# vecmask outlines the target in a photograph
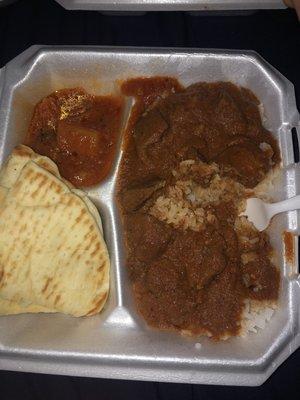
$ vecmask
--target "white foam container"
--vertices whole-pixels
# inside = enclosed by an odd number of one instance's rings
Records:
[[[286,8],[282,0],[113,0],[55,0],[66,9],[77,10],[118,11],[196,11],[243,10],[266,9],[271,9]]]
[[[272,242],[277,251],[282,278],[279,308],[267,327],[256,334],[251,333],[245,338],[233,338],[225,342],[215,343],[206,338],[186,338],[174,333],[160,332],[150,329],[137,314],[133,302],[125,265],[121,222],[116,208],[115,197],[115,181],[121,155],[121,137],[113,169],[108,178],[97,187],[87,190],[100,212],[104,223],[104,231],[111,258],[111,292],[104,312],[94,317],[77,318],[61,315],[24,315],[0,317],[0,369],[96,377],[174,382],[238,385],[261,385],[272,373],[300,344],[300,282],[298,268],[298,251],[292,264],[284,259],[284,247],[281,234],[287,229],[299,235],[299,216],[296,211],[275,217],[270,228]],[[82,86],[92,93],[99,94],[118,93],[118,81],[135,76],[154,76],[158,75],[175,76],[185,85],[200,81],[229,81],[250,88],[264,104],[266,125],[279,141],[282,158],[282,170],[281,183],[274,188],[274,199],[284,199],[300,193],[300,170],[294,159],[291,129],[297,127],[299,137],[299,114],[296,108],[294,88],[290,82],[255,52],[222,50],[113,48],[91,47],[51,47],[33,46],[17,57],[0,70],[0,163],[4,162],[14,146],[22,142],[35,104],[44,96],[60,88]],[[130,101],[128,101],[124,123],[130,110]],[[297,235],[294,243],[297,249]]]

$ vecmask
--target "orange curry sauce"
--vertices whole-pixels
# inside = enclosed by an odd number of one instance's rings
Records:
[[[116,143],[121,126],[121,122],[123,107],[123,101],[121,97],[113,96],[94,96],[89,94],[81,88],[58,90],[42,99],[35,107],[26,137],[25,143],[38,153],[49,157],[58,165],[61,175],[77,187],[91,186],[100,182],[108,175],[114,158]]]

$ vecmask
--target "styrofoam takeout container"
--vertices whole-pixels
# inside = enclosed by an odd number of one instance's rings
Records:
[[[271,9],[286,8],[282,0],[114,0],[116,1],[108,0],[55,0],[66,9],[77,10],[118,11],[194,11],[241,10],[266,9]]]
[[[115,201],[116,175],[122,153],[121,138],[112,172],[108,178],[97,187],[87,190],[100,212],[104,223],[104,231],[111,259],[111,291],[106,307],[100,315],[86,318],[75,318],[57,314],[24,315],[0,317],[0,369],[110,378],[236,385],[258,385],[263,383],[272,373],[300,344],[300,283],[296,253],[294,262],[289,263],[285,260],[281,233],[285,228],[299,235],[299,215],[294,211],[274,218],[270,230],[272,242],[277,250],[282,277],[282,286],[278,310],[266,328],[255,334],[251,333],[245,338],[233,338],[225,342],[215,343],[206,338],[188,338],[172,333],[156,331],[148,328],[136,312],[124,263],[124,253],[121,224]],[[296,107],[293,85],[255,52],[222,50],[112,48],[90,47],[49,47],[33,46],[10,62],[0,70],[0,161],[3,162],[15,146],[23,140],[35,103],[44,96],[60,88],[81,86],[96,94],[118,93],[120,80],[135,76],[149,76],[164,75],[177,77],[185,85],[200,81],[229,81],[251,88],[264,105],[266,125],[279,140],[283,162],[282,181],[274,190],[274,199],[283,199],[300,193],[300,179],[299,166],[294,163],[291,127],[297,127],[299,136],[299,115]],[[124,126],[132,103],[128,100],[124,120]],[[297,235],[294,243],[297,250]]]

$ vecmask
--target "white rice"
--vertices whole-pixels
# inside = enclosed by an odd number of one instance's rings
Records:
[[[210,166],[201,162],[197,163],[193,160],[187,160],[180,163],[179,171],[173,171],[173,175],[179,178],[174,186],[169,186],[166,190],[166,194],[159,197],[150,211],[151,214],[160,220],[170,224],[176,228],[189,229],[196,231],[200,231],[204,229],[207,224],[212,224],[216,221],[215,217],[211,212],[204,209],[207,205],[216,205],[223,201],[229,201],[241,197],[245,192],[244,187],[230,178],[221,178],[219,174],[219,170],[216,164]],[[189,179],[184,179],[185,173],[188,177],[189,169],[198,167],[210,180],[207,187],[203,187]],[[243,201],[240,206],[243,207]]]
[[[259,329],[265,329],[266,325],[271,319],[277,307],[276,303],[268,302],[259,302],[252,300],[247,299],[245,302],[245,307],[242,318],[241,328],[240,336],[245,337],[250,332],[257,333]]]

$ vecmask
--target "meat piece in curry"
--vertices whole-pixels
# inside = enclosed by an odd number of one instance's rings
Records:
[[[199,83],[183,88],[176,79],[165,77],[137,78],[123,83],[122,90],[125,95],[135,97],[135,103],[125,135],[124,151],[119,171],[117,200],[122,214],[128,266],[138,310],[151,327],[207,335],[217,339],[240,334],[242,327],[242,315],[246,298],[261,301],[275,301],[278,297],[280,277],[278,270],[271,262],[272,250],[267,234],[258,232],[244,219],[239,217],[240,207],[251,190],[264,179],[269,171],[278,165],[280,158],[277,142],[263,126],[259,110],[259,101],[252,92],[228,82]]]
[[[58,90],[44,98],[36,105],[29,127],[25,143],[40,154],[50,157],[58,166],[62,176],[78,187],[95,185],[105,178],[110,170],[114,156],[117,139],[121,126],[123,103],[121,98],[116,96],[94,96],[89,94],[82,88]]]

